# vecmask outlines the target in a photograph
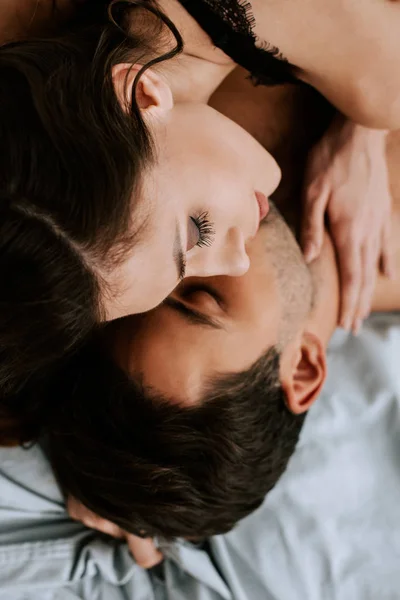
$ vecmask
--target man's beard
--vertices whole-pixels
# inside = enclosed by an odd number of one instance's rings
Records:
[[[310,270],[307,265],[299,245],[289,227],[281,214],[274,204],[270,201],[270,211],[262,223],[263,227],[268,228],[268,232],[266,236],[266,250],[272,259],[273,264],[276,271],[282,306],[282,319],[279,346],[283,347],[292,339],[293,332],[297,330],[299,325],[309,314],[314,304],[315,292],[315,285]]]

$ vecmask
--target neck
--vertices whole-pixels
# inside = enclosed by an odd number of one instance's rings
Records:
[[[168,72],[168,82],[171,88],[175,104],[180,103],[202,103],[207,104],[211,96],[220,85],[229,73],[231,69],[211,62],[198,56],[184,52],[181,56],[171,62],[171,65],[165,65],[165,68]]]
[[[323,245],[320,257],[310,267],[314,285],[315,294],[313,307],[308,320],[307,329],[311,332],[317,335],[323,344],[327,345],[336,327],[338,322],[340,302],[339,277],[338,269],[335,254],[331,240],[327,233],[325,235]]]
[[[378,274],[372,306],[372,310],[377,311],[400,311],[400,174],[398,166],[400,163],[400,130],[389,134],[387,142],[387,157],[392,198],[391,231],[390,249],[394,263],[394,278],[390,279]]]
[[[178,29],[184,41],[184,50],[181,56],[171,63],[171,69],[167,63],[165,65],[168,70],[168,80],[173,93],[175,102],[195,102],[207,103],[210,97],[236,65],[219,49],[214,47],[206,33],[201,29],[197,23],[186,11],[177,0],[159,0],[158,4],[161,10],[168,16]]]

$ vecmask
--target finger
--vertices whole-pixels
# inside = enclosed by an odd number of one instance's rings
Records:
[[[359,297],[362,278],[361,263],[361,249],[354,239],[349,236],[345,242],[343,237],[336,240],[341,286],[341,305],[339,323],[345,330],[349,331],[355,317],[356,308]]]
[[[360,293],[357,313],[353,325],[353,333],[358,334],[363,320],[368,316],[371,310],[371,306],[376,280],[377,270],[377,266],[379,255],[379,247],[378,238],[374,241],[369,240],[367,245],[364,246],[362,250],[362,273],[363,273]]]
[[[321,181],[320,184],[315,181],[309,187],[305,193],[301,233],[301,243],[306,261],[308,263],[316,259],[320,252],[323,243],[324,225],[324,217],[330,194],[330,188],[329,184]]]
[[[69,496],[67,500],[67,510],[70,517],[74,520],[82,522],[86,525],[90,522],[91,523],[95,522],[97,515],[72,496]]]
[[[124,535],[122,531],[118,526],[111,522],[107,520],[96,517],[96,519],[91,521],[91,523],[84,523],[89,527],[90,527],[110,536],[119,539],[123,539]]]
[[[164,558],[161,552],[156,547],[153,540],[149,537],[144,539],[131,534],[127,534],[126,537],[129,549],[138,565],[143,568],[148,569],[160,563]]]
[[[94,529],[116,538],[122,538],[123,534],[121,529],[113,523],[96,515],[96,514],[74,498],[70,496],[67,501],[67,509],[69,514],[72,519],[83,523],[87,527]]]
[[[80,520],[79,517],[79,507],[83,506],[73,497],[69,496],[67,499],[66,506],[67,511],[72,520]]]
[[[109,521],[95,515],[93,516],[86,516],[79,520],[87,527],[105,534],[118,539],[123,539],[124,535],[121,529],[116,525]]]
[[[380,272],[385,276],[389,278],[394,278],[395,268],[395,262],[394,257],[391,246],[391,223],[389,218],[384,225],[382,233],[382,243],[380,259]]]

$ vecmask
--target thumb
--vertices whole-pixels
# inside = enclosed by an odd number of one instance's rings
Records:
[[[143,568],[148,569],[160,563],[163,559],[163,555],[156,547],[153,540],[150,538],[141,538],[131,534],[127,534],[126,539],[129,549],[133,556],[137,564]]]
[[[330,187],[325,177],[319,185],[316,180],[310,184],[304,193],[303,209],[303,213],[301,229],[301,244],[305,257],[307,263],[311,262],[317,258],[322,247],[324,231],[324,217],[330,195]]]

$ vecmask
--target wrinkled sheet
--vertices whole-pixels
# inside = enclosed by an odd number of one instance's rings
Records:
[[[337,331],[329,349],[329,376],[321,396],[308,415],[298,447],[285,474],[259,510],[244,520],[229,534],[210,540],[210,553],[179,542],[162,548],[167,556],[160,578],[154,573],[141,570],[131,558],[125,545],[98,535],[69,520],[47,462],[39,449],[0,449],[0,600],[356,600],[399,600],[400,593],[400,315],[373,315],[357,339]]]

